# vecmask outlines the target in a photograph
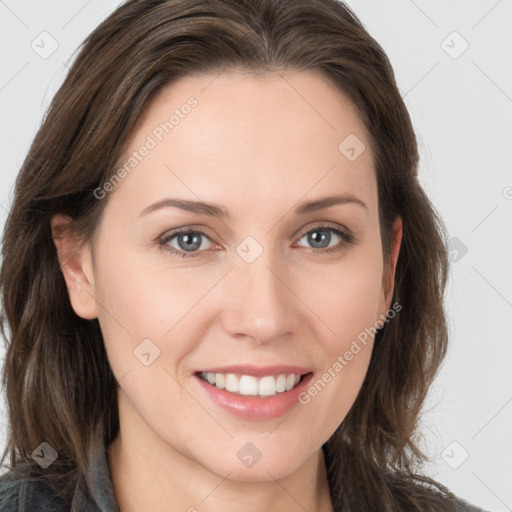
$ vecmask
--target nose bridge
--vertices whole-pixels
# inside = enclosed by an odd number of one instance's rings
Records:
[[[284,269],[283,265],[278,265],[275,256],[275,251],[258,249],[254,242],[249,239],[246,243],[242,242],[237,249],[240,257],[236,259],[235,267],[228,280],[229,306],[229,311],[225,311],[226,330],[232,335],[243,335],[251,337],[260,342],[272,341],[288,332],[294,332],[296,323],[296,309],[297,304],[290,289],[291,285],[286,283],[288,274]]]

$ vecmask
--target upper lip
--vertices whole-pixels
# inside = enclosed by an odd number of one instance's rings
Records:
[[[306,374],[311,372],[313,370],[306,368],[297,366],[283,365],[261,366],[257,366],[245,364],[235,365],[220,367],[216,367],[199,370],[195,373],[200,373],[204,372],[208,373],[237,374],[250,375],[255,377],[268,376],[268,375],[277,376],[283,374]]]

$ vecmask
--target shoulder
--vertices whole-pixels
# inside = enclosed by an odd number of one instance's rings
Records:
[[[438,481],[422,474],[412,474],[405,475],[399,472],[392,472],[388,477],[388,483],[392,489],[395,496],[400,498],[400,501],[406,504],[403,510],[426,510],[440,512],[489,512],[481,508],[468,502]]]
[[[32,477],[7,472],[0,476],[0,512],[64,512],[67,510],[63,503],[54,493],[49,485],[42,480],[36,480]]]
[[[455,504],[456,506],[455,511],[458,512],[489,512],[487,511],[474,505],[473,505],[458,497],[456,502]]]

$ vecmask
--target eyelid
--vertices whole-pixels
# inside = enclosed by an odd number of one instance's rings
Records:
[[[213,244],[215,244],[211,238],[208,234],[204,232],[203,228],[196,228],[192,225],[193,226],[186,226],[174,229],[170,231],[165,233],[157,238],[156,242],[170,252],[179,256],[186,255],[183,257],[194,257],[195,255],[199,255],[204,252],[206,252],[205,250],[199,251],[195,251],[188,253],[168,246],[168,243],[177,236],[184,233],[191,233],[198,234],[202,236],[208,240]]]
[[[351,230],[339,224],[326,221],[325,222],[319,221],[315,222],[307,226],[303,229],[297,237],[301,238],[306,234],[315,229],[328,228],[340,232],[350,238],[356,239]]]

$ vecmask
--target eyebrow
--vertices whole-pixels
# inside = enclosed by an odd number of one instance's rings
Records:
[[[193,213],[206,215],[214,217],[231,218],[229,211],[221,206],[216,204],[201,201],[197,201],[175,198],[165,198],[152,204],[140,211],[139,217],[145,216],[155,211],[166,208],[178,208]],[[335,205],[351,204],[355,204],[360,206],[368,211],[367,205],[361,200],[354,196],[347,194],[342,195],[332,195],[303,203],[295,209],[295,214],[300,215],[305,215],[312,212],[328,208]]]

